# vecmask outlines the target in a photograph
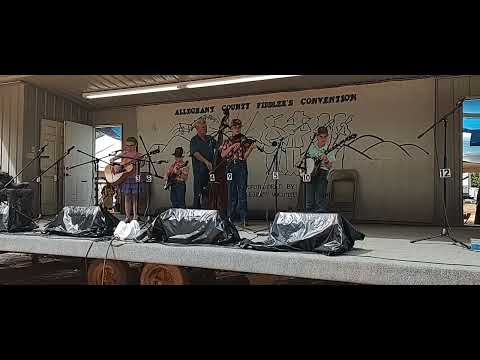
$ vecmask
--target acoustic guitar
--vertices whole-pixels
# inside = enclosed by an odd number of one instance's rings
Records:
[[[135,173],[136,169],[135,164],[131,163],[126,165],[115,164],[111,164],[106,166],[104,172],[106,181],[111,184],[115,186],[121,185],[128,177]]]
[[[175,181],[177,174],[172,173],[172,174],[169,175],[165,183],[164,190],[168,190]],[[189,161],[186,161],[183,166],[177,167],[177,171],[178,170],[182,169],[188,166]]]

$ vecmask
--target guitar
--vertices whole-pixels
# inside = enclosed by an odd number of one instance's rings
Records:
[[[169,175],[165,183],[164,190],[168,190],[175,181],[177,174],[172,173],[172,174]],[[188,166],[189,161],[186,161],[185,164],[177,168],[177,170],[183,169],[184,168]]]
[[[300,170],[300,174],[303,178],[304,175],[316,176],[323,162],[322,158],[315,161],[315,160],[311,158],[306,158],[306,167],[297,166]],[[335,150],[341,147],[346,143],[357,138],[358,134],[352,134],[335,145],[324,153],[325,156],[329,154]]]
[[[133,163],[124,165],[116,164],[111,164],[106,166],[104,172],[106,181],[111,184],[115,186],[120,185],[124,182],[126,178],[135,173],[136,167]]]
[[[133,159],[127,164],[110,164],[106,166],[104,171],[106,180],[109,183],[115,186],[120,185],[130,176],[136,172],[136,165],[140,163],[140,168],[143,167],[143,158],[148,155],[148,156],[160,153],[160,148],[140,156],[137,160]],[[127,156],[122,158],[127,159]]]

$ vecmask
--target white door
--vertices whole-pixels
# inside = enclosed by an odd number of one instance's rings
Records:
[[[63,123],[50,120],[42,119],[41,124],[41,133],[40,146],[48,145],[45,150],[40,160],[41,173],[48,168],[60,157],[63,152]],[[41,215],[53,215],[57,214],[59,206],[59,178],[61,178],[61,170],[57,175],[57,166],[63,167],[61,163],[49,169],[42,177],[40,185],[41,187]]]
[[[72,146],[76,146],[65,159],[64,163],[65,167],[64,200],[65,206],[89,206],[94,205],[93,177],[94,173],[94,163],[89,163],[75,167],[77,165],[88,162],[93,159],[86,155],[79,152],[79,150],[91,155],[94,153],[94,130],[92,126],[85,125],[71,122],[65,122],[65,149],[68,149]]]

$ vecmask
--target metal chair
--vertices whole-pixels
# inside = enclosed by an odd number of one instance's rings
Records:
[[[358,180],[359,176],[357,171],[352,169],[340,169],[338,170],[333,170],[329,176],[330,178],[328,188],[329,210],[333,213],[339,213],[349,220],[355,219],[358,190]]]

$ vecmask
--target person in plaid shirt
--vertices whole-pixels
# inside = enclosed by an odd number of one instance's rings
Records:
[[[247,138],[241,134],[242,122],[238,119],[232,120],[231,129],[233,135],[231,139],[226,140],[222,148],[221,156],[228,161],[227,169],[227,173],[232,173],[232,180],[228,182],[228,188],[229,202],[227,212],[229,218],[232,222],[236,214],[237,207],[238,205],[238,214],[243,225],[247,227],[247,214],[248,210],[247,203],[247,193],[248,173],[247,160],[251,153],[256,147],[254,143],[250,145],[245,145],[241,143]]]
[[[188,178],[189,168],[186,164],[183,159],[184,155],[183,156],[184,151],[182,147],[177,147],[172,155],[175,156],[175,161],[169,165],[167,169],[165,174],[165,178],[167,178],[171,175],[174,175],[174,181],[170,188],[170,197],[172,208],[186,208],[185,196],[186,190],[186,182]]]

